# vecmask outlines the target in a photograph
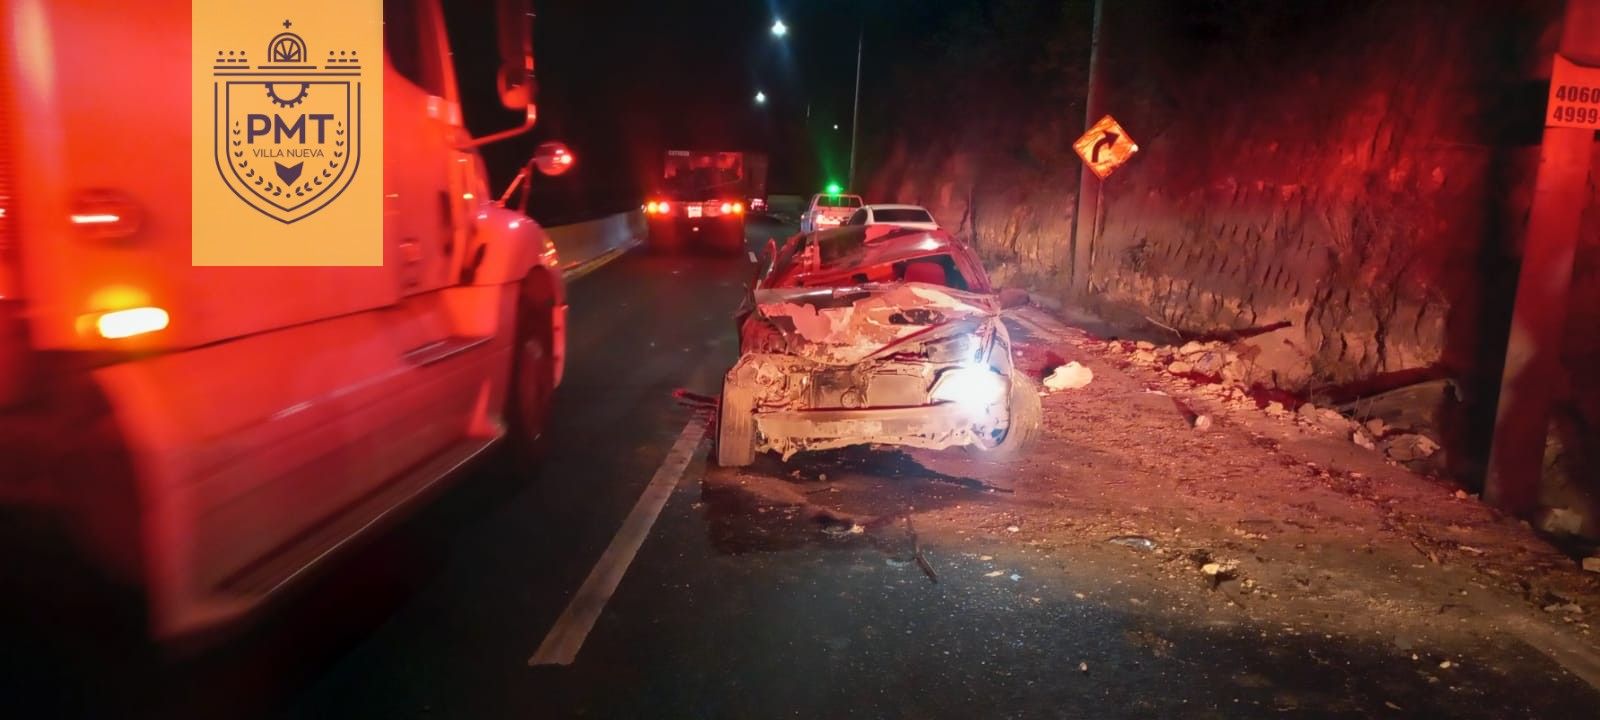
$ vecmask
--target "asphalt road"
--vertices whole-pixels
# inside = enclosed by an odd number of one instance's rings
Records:
[[[1030,557],[1013,545],[978,536],[935,550],[936,583],[914,563],[915,535],[892,527],[859,531],[758,501],[705,462],[709,441],[699,442],[681,476],[666,474],[673,491],[570,665],[529,664],[686,430],[707,417],[703,397],[715,395],[736,351],[731,315],[751,267],[743,258],[656,255],[635,251],[573,283],[569,371],[560,391],[546,458],[535,467],[506,456],[472,474],[407,522],[361,550],[248,634],[179,668],[148,676],[135,672],[52,693],[56,700],[106,716],[351,718],[768,717],[1275,717],[1290,709],[1318,716],[1426,715],[1563,716],[1593,699],[1533,653],[1525,677],[1480,679],[1500,695],[1456,697],[1397,667],[1397,651],[1311,635],[1277,636],[1244,625],[1155,618],[1135,606],[1083,600],[1083,593],[1115,583],[1104,567]],[[1009,502],[1004,496],[900,454],[841,453],[824,461],[835,488],[856,480],[879,483],[869,502],[918,506]],[[768,461],[756,472],[828,481],[820,465],[781,467]],[[755,246],[786,229],[753,223],[748,238]],[[1007,584],[984,570],[1003,561],[1020,574]]]

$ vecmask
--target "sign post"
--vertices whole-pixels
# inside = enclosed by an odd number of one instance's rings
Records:
[[[1087,291],[1089,273],[1094,248],[1103,215],[1103,181],[1113,172],[1128,161],[1140,149],[1126,131],[1111,115],[1105,115],[1073,143],[1073,148],[1085,164],[1085,169],[1080,178],[1078,216],[1074,220],[1075,233],[1073,248],[1072,285],[1076,294]],[[1087,190],[1088,183],[1093,185],[1092,196]]]

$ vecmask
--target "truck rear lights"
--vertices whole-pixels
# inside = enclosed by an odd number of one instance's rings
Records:
[[[646,204],[646,214],[663,215],[670,212],[670,204],[664,201],[652,201]]]

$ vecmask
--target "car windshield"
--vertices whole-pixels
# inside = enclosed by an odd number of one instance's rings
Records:
[[[885,208],[872,210],[874,222],[887,223],[904,222],[929,223],[934,221],[929,213],[924,210],[916,208]]]
[[[822,195],[817,198],[815,205],[820,208],[858,208],[863,205],[863,201],[859,196],[849,195],[836,196]]]

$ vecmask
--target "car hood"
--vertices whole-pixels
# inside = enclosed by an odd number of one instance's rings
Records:
[[[786,338],[788,353],[827,365],[849,365],[908,346],[965,333],[987,334],[1000,317],[1000,303],[991,295],[966,292],[927,283],[873,283],[848,286],[820,288],[760,289],[754,292],[756,312]]]

